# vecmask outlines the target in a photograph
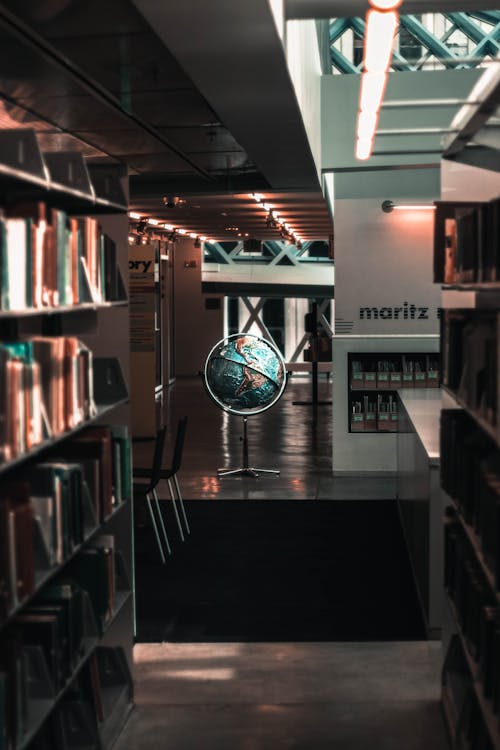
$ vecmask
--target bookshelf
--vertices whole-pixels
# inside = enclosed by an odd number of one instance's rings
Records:
[[[443,389],[455,399],[458,409],[442,409],[440,430],[441,486],[447,499],[444,527],[444,571],[445,603],[449,624],[443,642],[445,656],[442,673],[442,703],[450,734],[459,746],[500,749],[500,671],[497,657],[500,647],[500,634],[497,617],[500,612],[500,546],[498,542],[498,498],[500,490],[500,430],[497,410],[499,401],[498,334],[500,315],[500,263],[499,248],[500,184],[497,180],[494,192],[480,201],[438,201],[435,217],[434,281],[442,285],[444,308],[441,323]]]
[[[348,354],[349,387],[350,391],[349,408],[349,432],[398,432],[399,415],[397,391],[401,389],[428,388],[439,388],[440,377],[438,355],[428,352],[358,352]]]
[[[80,153],[41,153],[34,130],[0,130],[0,746],[15,750],[27,748],[111,748],[133,707],[131,656],[134,630],[131,451],[128,389],[129,375],[129,307],[124,279],[128,271],[128,224],[125,174],[120,166],[88,166]]]

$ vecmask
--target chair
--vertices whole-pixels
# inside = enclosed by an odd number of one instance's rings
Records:
[[[157,492],[157,486],[161,478],[161,468],[165,444],[167,429],[165,425],[158,430],[156,435],[152,466],[150,470],[143,468],[133,467],[133,479],[149,479],[149,483],[146,487],[140,485],[141,492],[144,492],[156,539],[162,563],[167,563],[163,546],[164,543],[168,555],[171,555],[171,549],[159,503]],[[163,544],[160,535],[160,529],[163,537]],[[158,523],[154,512],[155,510],[158,517]]]
[[[177,477],[176,475],[181,466],[184,442],[187,424],[187,415],[178,420],[176,439],[175,442],[171,468],[160,470],[160,478],[167,481],[181,541],[185,540],[184,532],[190,534],[190,529]],[[184,531],[182,526],[181,519],[179,515],[174,490],[174,486],[177,493],[177,500],[178,500],[184,525]]]

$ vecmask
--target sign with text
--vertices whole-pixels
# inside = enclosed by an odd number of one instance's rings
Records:
[[[130,339],[132,352],[153,352],[155,347],[155,262],[155,249],[153,245],[132,245],[129,249],[129,285],[130,307]]]

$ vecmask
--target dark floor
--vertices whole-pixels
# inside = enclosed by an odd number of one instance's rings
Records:
[[[310,505],[309,523],[326,533],[333,518],[344,520],[335,526],[336,537],[365,571],[365,585],[358,588],[355,599],[366,603],[366,622],[372,623],[398,600],[397,589],[387,589],[387,580],[370,569],[370,559],[386,558],[386,575],[391,573],[390,548],[401,545],[401,534],[394,524],[395,478],[331,477],[331,406],[294,406],[291,401],[310,398],[310,383],[293,379],[281,401],[271,411],[249,420],[250,465],[281,469],[280,477],[217,479],[217,467],[241,465],[241,420],[224,414],[209,400],[199,379],[178,380],[166,395],[163,407],[171,442],[177,418],[187,413],[189,421],[183,465],[179,477],[194,532],[184,545],[177,538],[170,507],[166,507],[174,553],[168,565],[160,568],[148,529],[138,530],[139,553],[147,563],[138,577],[138,604],[144,594],[147,576],[166,576],[142,605],[143,625],[154,623],[155,606],[160,614],[159,628],[166,643],[139,643],[134,649],[137,708],[118,743],[117,750],[192,750],[328,750],[445,750],[448,745],[439,703],[440,643],[422,640],[348,641],[361,636],[354,629],[341,635],[345,642],[277,642],[253,642],[245,642],[237,638],[203,639],[198,617],[192,630],[194,643],[171,642],[161,614],[176,595],[188,602],[191,598],[175,568],[189,566],[189,547],[201,533],[203,554],[198,560],[198,593],[205,591],[207,602],[214,594],[215,556],[223,535],[207,535],[206,514],[217,515],[230,506],[233,514],[250,513],[247,538],[255,543],[237,553],[241,539],[233,539],[233,551],[218,574],[227,579],[231,565],[246,579],[245,586],[252,586],[251,566],[257,562],[266,546],[272,546],[272,535],[258,543],[259,530],[277,524],[276,506],[295,509],[298,518],[313,499],[323,502]],[[286,563],[269,572],[270,588],[292,592],[294,571]],[[134,442],[135,465],[149,464],[152,443]],[[338,582],[352,580],[346,559],[339,560]],[[392,522],[375,530],[373,522],[389,509]],[[310,603],[320,594],[317,578],[311,580]],[[322,380],[319,398],[328,400],[331,388]],[[300,560],[300,541],[295,554],[287,548],[288,560]],[[348,525],[344,519],[357,514],[357,523]],[[404,593],[414,602],[410,584]],[[418,630],[418,615],[409,614]],[[258,516],[270,523],[256,526]],[[300,539],[301,520],[294,531]],[[248,621],[248,609],[239,620]],[[337,517],[329,511],[337,505]],[[294,633],[282,631],[282,639]],[[335,585],[330,596],[335,601]]]

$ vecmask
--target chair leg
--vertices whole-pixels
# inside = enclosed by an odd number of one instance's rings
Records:
[[[166,564],[165,554],[164,556],[163,548],[159,534],[156,520],[151,502],[150,494],[146,494],[146,501],[149,511],[157,543],[158,549],[160,553],[162,564]]]
[[[172,553],[169,541],[162,514],[159,501],[156,491],[157,490],[153,490],[152,493],[154,498],[155,504],[159,519],[165,545],[169,555],[173,554]]]
[[[174,474],[173,479],[176,490],[185,526],[186,533],[190,535],[190,528],[185,510],[184,504],[180,489],[179,483],[176,474]]]
[[[167,481],[174,511],[181,541],[185,541],[183,531],[178,512],[175,495],[172,486],[170,477]]]

